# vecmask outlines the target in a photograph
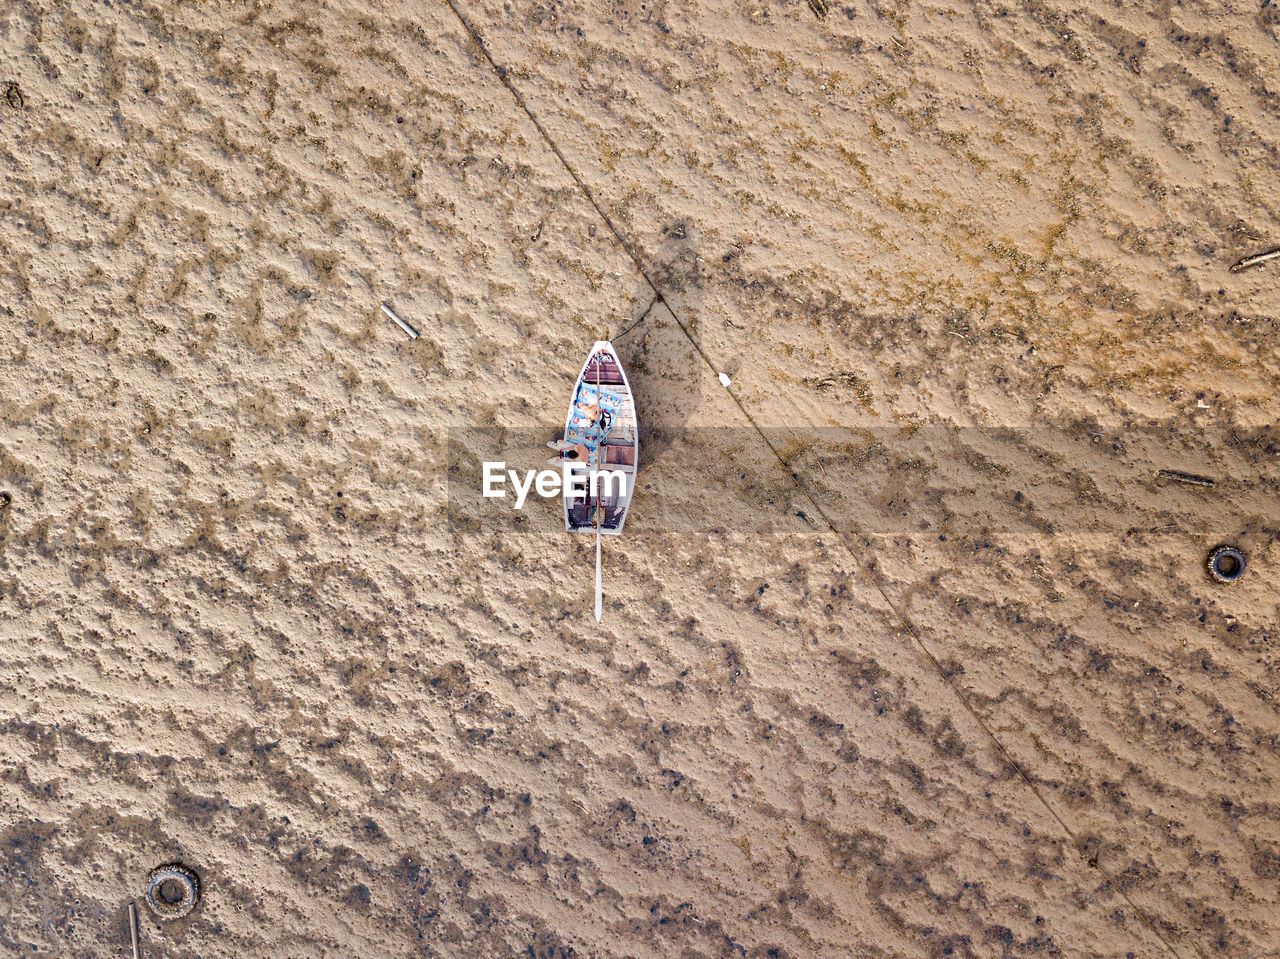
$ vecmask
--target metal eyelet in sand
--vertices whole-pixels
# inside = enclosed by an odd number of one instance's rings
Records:
[[[175,863],[159,867],[152,871],[148,881],[145,900],[154,913],[162,919],[171,920],[181,918],[187,915],[193,910],[199,899],[199,880],[195,872],[180,864]],[[176,882],[182,891],[182,897],[176,901],[170,901],[161,894],[161,887],[168,882]]]
[[[1246,560],[1242,552],[1232,547],[1220,546],[1210,555],[1207,566],[1210,576],[1217,581],[1223,583],[1229,583],[1238,580],[1244,573],[1246,566]]]

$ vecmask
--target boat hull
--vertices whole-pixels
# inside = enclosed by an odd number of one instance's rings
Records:
[[[633,395],[616,353],[609,341],[597,341],[585,361],[571,397],[564,432],[565,442],[587,452],[582,490],[567,489],[562,499],[566,528],[570,532],[596,532],[597,506],[603,505],[603,520],[600,532],[605,535],[621,535],[634,491],[639,455],[639,436]],[[590,480],[591,472],[599,474],[593,491]]]

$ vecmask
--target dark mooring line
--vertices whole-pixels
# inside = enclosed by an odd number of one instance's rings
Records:
[[[1100,872],[1111,889],[1118,893],[1154,936],[1178,959],[1180,954],[1145,912],[1086,849],[1078,834],[1061,816],[1018,761],[1014,758],[924,642],[917,629],[893,601],[857,554],[845,533],[838,529],[795,470],[768,437],[732,389],[726,389],[732,400],[814,509],[841,543],[863,576],[874,587],[918,648],[1011,768],[1069,838],[1089,867]],[[714,374],[720,373],[648,272],[632,244],[619,229],[512,82],[507,69],[497,63],[481,36],[453,0],[444,0],[469,35],[502,83],[529,119],[624,251],[653,293],[654,300],[641,319],[659,302],[665,307],[690,343]],[[1192,947],[1202,959],[1208,956],[1193,942]]]

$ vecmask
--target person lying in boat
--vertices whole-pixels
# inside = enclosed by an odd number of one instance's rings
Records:
[[[582,443],[573,444],[566,440],[561,439],[546,443],[548,447],[557,451],[557,455],[549,459],[548,463],[552,465],[558,465],[562,462],[568,462],[587,463],[591,452],[590,448]]]
[[[581,430],[597,430],[603,435],[610,431],[615,412],[620,408],[622,401],[617,395],[588,384],[583,384],[576,399],[570,425]]]
[[[569,423],[570,428],[585,432],[590,431],[598,431],[602,433],[608,433],[612,418],[611,413],[594,403],[589,404],[579,403],[575,408]]]

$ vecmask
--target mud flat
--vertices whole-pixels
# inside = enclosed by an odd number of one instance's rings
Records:
[[[0,954],[127,955],[127,911],[157,864],[185,861],[201,876],[201,903],[183,920],[139,914],[144,955],[182,957],[495,956],[576,957],[1263,956],[1280,941],[1277,721],[1277,267],[1229,268],[1280,243],[1276,12],[1270,4],[1179,3],[1146,13],[1117,4],[654,3],[422,4],[410,15],[374,4],[69,5],[41,1],[0,6]],[[539,467],[587,346],[613,338],[638,400],[644,460],[625,535],[609,546],[605,623],[591,621],[593,544],[564,535],[557,503],[503,513],[467,498],[483,450]],[[1222,542],[1246,551],[1248,573],[1229,587],[1208,580],[1204,558]]]

